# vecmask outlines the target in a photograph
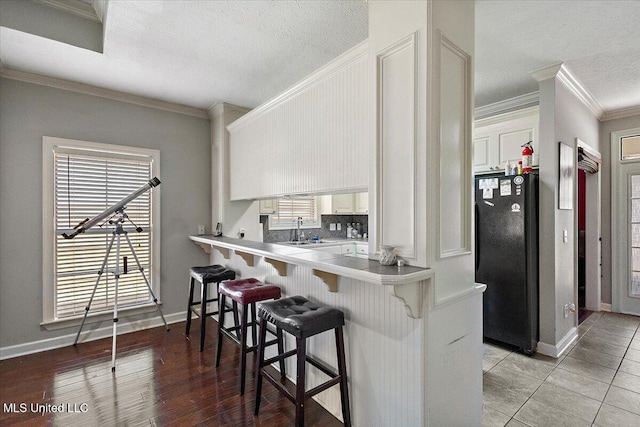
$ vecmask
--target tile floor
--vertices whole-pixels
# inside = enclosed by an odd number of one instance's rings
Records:
[[[483,391],[484,413],[482,426],[534,427],[541,426],[588,426],[613,427],[640,426],[640,317],[608,313],[592,313],[578,328],[579,339],[560,358],[556,359],[537,354],[529,357],[489,344],[484,343],[483,372]]]

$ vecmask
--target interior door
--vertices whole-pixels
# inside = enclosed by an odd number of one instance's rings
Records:
[[[640,128],[622,132],[616,132],[612,134],[612,198],[612,311],[640,315]]]

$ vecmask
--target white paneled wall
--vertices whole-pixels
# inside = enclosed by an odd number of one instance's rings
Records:
[[[368,188],[369,145],[368,132],[368,54],[367,43],[363,42],[316,72],[281,95],[252,111],[227,127],[230,133],[230,184],[231,200],[273,197],[278,195],[362,189]]]
[[[426,367],[422,367],[424,325],[423,320],[408,317],[402,302],[391,295],[387,287],[340,277],[338,293],[331,293],[320,279],[312,275],[310,268],[288,265],[288,277],[280,277],[274,268],[261,257],[255,257],[255,267],[248,267],[243,259],[231,252],[229,261],[225,259],[214,248],[211,263],[223,264],[233,269],[243,277],[255,277],[264,282],[280,286],[284,297],[298,295],[343,310],[346,318],[345,343],[353,425],[358,426],[422,426],[423,397],[422,382]],[[309,352],[337,370],[335,338],[331,331],[312,337],[309,341]],[[316,396],[317,400],[337,417],[342,420],[339,387],[335,386]],[[325,381],[327,377],[308,364],[307,390]],[[288,359],[286,367],[289,378],[295,381],[295,357]],[[285,344],[287,350],[295,348],[295,341],[289,336]],[[266,356],[274,355],[275,349],[269,348]],[[263,387],[268,388],[269,384],[265,382]]]

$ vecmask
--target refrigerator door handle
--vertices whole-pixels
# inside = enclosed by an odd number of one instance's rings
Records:
[[[480,259],[480,247],[479,220],[479,211],[477,201],[474,205],[475,213],[474,217],[475,227],[475,267],[476,273],[478,268]]]

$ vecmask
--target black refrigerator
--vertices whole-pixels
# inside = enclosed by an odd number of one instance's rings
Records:
[[[535,173],[511,176],[497,175],[476,176],[475,184],[475,281],[488,286],[483,296],[483,329],[484,337],[507,344],[526,354],[535,353],[538,339],[538,177]]]

